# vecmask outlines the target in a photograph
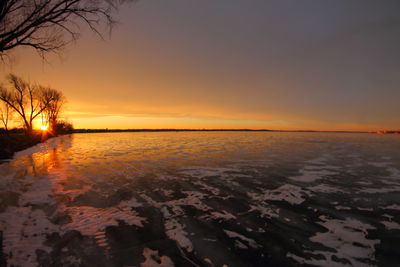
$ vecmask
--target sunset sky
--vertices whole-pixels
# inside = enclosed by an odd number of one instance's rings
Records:
[[[32,49],[18,49],[12,54],[11,63],[0,67],[2,80],[9,71],[30,80],[62,90],[68,99],[65,115],[78,128],[239,128],[349,130],[400,129],[400,1],[327,1],[203,0],[143,0],[123,7],[117,17],[120,23],[114,28],[111,38],[103,41],[86,29],[77,43],[71,45],[59,55],[50,55],[44,63]]]

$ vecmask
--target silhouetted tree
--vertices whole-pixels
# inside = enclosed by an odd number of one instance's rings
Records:
[[[0,120],[2,123],[6,132],[8,132],[8,129],[9,121],[12,120],[13,112],[12,108],[6,103],[4,101],[2,104],[2,107],[0,107]]]
[[[0,87],[0,99],[11,108],[19,115],[23,122],[25,129],[28,134],[32,133],[33,127],[33,120],[39,116],[42,112],[46,110],[54,98],[54,94],[51,89],[38,85],[34,85],[29,83],[18,77],[16,75],[10,74],[8,78],[11,88]]]
[[[105,24],[110,30],[114,23],[113,14],[121,3],[129,1],[130,0],[0,0],[0,57],[4,56],[5,52],[19,46],[25,46],[34,48],[42,56],[47,52],[52,51],[56,51],[78,38],[79,32],[79,22],[85,23],[93,31],[101,36],[100,27]]]
[[[65,98],[61,92],[57,90],[50,88],[46,88],[42,90],[41,95],[41,101],[42,105],[46,105],[48,106],[44,107],[43,114],[45,119],[48,123],[49,129],[52,133],[57,133],[57,131],[56,126],[60,118],[60,114],[63,106],[65,102]]]

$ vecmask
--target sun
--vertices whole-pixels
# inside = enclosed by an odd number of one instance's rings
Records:
[[[41,128],[42,131],[47,131],[48,130],[48,126],[46,125],[42,125]]]

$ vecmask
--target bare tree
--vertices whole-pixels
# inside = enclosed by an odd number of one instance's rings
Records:
[[[0,99],[17,113],[21,118],[23,122],[25,128],[28,134],[32,133],[33,127],[33,120],[39,116],[48,106],[52,100],[52,98],[43,95],[49,89],[39,85],[33,85],[14,75],[10,74],[8,77],[9,82],[11,86],[11,89],[3,87],[0,88]]]
[[[53,51],[57,51],[72,41],[76,40],[79,35],[79,23],[82,22],[90,27],[90,29],[101,36],[100,27],[105,24],[110,30],[115,22],[113,15],[120,4],[130,0],[0,0],[0,57],[4,56],[7,51],[19,46],[25,46],[34,48],[42,57],[46,52]]]
[[[0,120],[2,123],[6,132],[8,132],[8,128],[9,122],[10,121],[12,120],[13,112],[12,108],[6,103],[3,103],[2,107],[0,109]]]
[[[56,126],[60,118],[60,114],[62,109],[65,102],[65,98],[61,91],[56,90],[51,88],[44,88],[41,93],[41,99],[40,101],[42,105],[46,106],[44,110],[43,111],[43,115],[45,119],[48,123],[49,129],[52,133],[56,133]]]

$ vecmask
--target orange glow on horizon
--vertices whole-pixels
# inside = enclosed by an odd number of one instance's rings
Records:
[[[397,98],[371,89],[375,86],[367,79],[351,79],[347,71],[343,73],[345,79],[338,79],[330,64],[324,65],[328,60],[305,61],[301,68],[292,62],[298,62],[298,58],[282,60],[287,54],[292,55],[290,46],[283,45],[282,55],[265,65],[264,53],[269,54],[268,50],[261,47],[256,57],[240,55],[234,46],[215,46],[211,39],[205,50],[198,49],[198,42],[188,43],[168,38],[163,35],[153,34],[144,27],[137,28],[133,38],[129,38],[133,28],[127,22],[134,17],[130,15],[120,21],[125,21],[114,34],[111,43],[101,42],[87,35],[83,35],[78,44],[70,49],[62,60],[58,57],[49,56],[47,63],[29,49],[22,48],[17,50],[12,68],[6,65],[0,66],[0,71],[4,74],[12,72],[27,80],[50,86],[63,92],[67,100],[62,119],[71,122],[76,129],[258,129],[285,130],[360,131],[398,130],[399,125]],[[391,92],[392,84],[383,85],[377,84],[376,88],[384,87],[385,92]],[[328,70],[325,75],[315,75],[316,65],[321,70]],[[354,84],[354,92],[346,96],[346,87]],[[34,129],[43,130],[39,119],[34,125]],[[12,126],[21,127],[22,123],[18,121]],[[184,32],[182,40],[189,40]],[[163,42],[168,45],[159,49]],[[0,81],[6,83],[2,74]],[[213,48],[225,47],[220,51]],[[377,81],[392,79],[373,79]],[[372,90],[361,90],[366,87]]]
[[[383,128],[379,125],[369,125],[342,123],[333,125],[310,120],[303,120],[295,124],[290,120],[270,120],[243,118],[245,119],[215,118],[206,118],[196,115],[181,117],[180,116],[158,117],[149,115],[147,116],[126,116],[120,115],[116,116],[80,117],[75,117],[72,113],[68,120],[71,121],[75,129],[165,129],[234,129],[273,130],[287,130],[292,131],[300,130],[323,131],[375,131]]]

